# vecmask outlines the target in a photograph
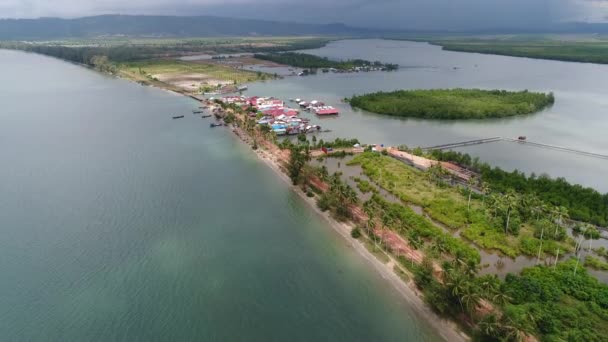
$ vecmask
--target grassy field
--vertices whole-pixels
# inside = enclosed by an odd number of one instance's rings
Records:
[[[210,63],[197,63],[174,60],[149,60],[144,61],[125,63],[120,65],[121,69],[129,73],[152,75],[168,75],[178,77],[181,75],[201,75],[202,78],[206,78],[220,80],[226,80],[237,84],[254,81],[261,79],[265,79],[268,75],[237,69],[226,66]]]
[[[351,97],[350,104],[354,107],[381,114],[408,117],[413,117],[429,119],[478,119],[506,117],[534,113],[553,103],[554,99],[553,94],[547,94],[524,91],[515,92],[496,90],[466,89],[434,89],[430,90],[406,90],[390,92],[381,92]]]
[[[430,179],[429,174],[418,170],[392,158],[371,153],[364,153],[355,157],[350,164],[360,164],[365,174],[373,181],[405,202],[421,206],[429,217],[442,224],[453,232],[459,231],[461,236],[473,242],[480,247],[491,250],[497,250],[510,257],[525,255],[535,256],[540,245],[540,240],[534,236],[535,222],[523,223],[518,235],[505,234],[504,230],[489,218],[482,202],[484,198],[474,197],[471,202],[471,208],[468,210],[467,195],[466,190],[440,184]],[[545,239],[542,250],[548,255],[554,255],[559,247],[561,251],[573,249],[569,239],[561,242]]]

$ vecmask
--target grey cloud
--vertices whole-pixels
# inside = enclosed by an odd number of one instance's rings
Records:
[[[216,15],[275,20],[284,20],[321,23],[334,22],[343,22],[351,25],[416,29],[457,29],[511,27],[534,27],[556,22],[572,20],[603,20],[608,14],[608,0],[378,0],[374,1],[366,0],[50,0],[0,0],[0,17],[30,17],[49,16],[70,17],[111,13],[130,14],[199,15]]]

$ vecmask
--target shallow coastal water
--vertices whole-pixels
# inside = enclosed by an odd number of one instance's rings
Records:
[[[438,340],[437,335],[368,264],[301,202],[299,198],[226,130],[208,128],[209,121],[189,113],[198,104],[180,96],[104,76],[84,68],[42,56],[0,50],[0,61],[6,81],[0,85],[0,179],[0,272],[0,331],[3,340],[104,341],[118,340],[233,341],[245,340],[292,341],[401,341]],[[171,116],[184,114],[186,118],[172,121]]]
[[[333,130],[324,138],[343,137],[355,137],[366,143],[417,146],[429,146],[497,136],[512,138],[524,135],[531,141],[557,145],[608,155],[608,65],[573,63],[444,51],[439,47],[423,43],[380,40],[348,40],[333,42],[325,47],[304,52],[337,59],[360,58],[400,64],[401,68],[395,72],[380,72],[341,74],[322,74],[306,77],[287,77],[278,81],[250,84],[248,94],[267,96],[277,96],[283,99],[300,98],[308,100],[316,99],[339,108],[342,114],[336,118],[313,119],[325,128]],[[383,90],[427,88],[448,88],[463,87],[554,92],[557,102],[551,107],[537,114],[513,118],[483,121],[434,121],[389,117],[352,109],[340,100],[353,95]],[[498,142],[458,149],[472,154],[493,165],[527,172],[544,173],[595,188],[608,193],[608,160],[507,142]]]

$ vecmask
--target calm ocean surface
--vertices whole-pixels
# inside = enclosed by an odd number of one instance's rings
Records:
[[[420,320],[387,282],[382,279],[281,182],[225,129],[209,129],[207,121],[189,113],[197,104],[186,98],[108,77],[86,69],[43,56],[0,50],[0,64],[4,81],[0,85],[0,300],[0,340],[9,341],[356,341],[433,341],[438,339],[425,322]],[[170,120],[175,114],[187,115],[183,120]]]

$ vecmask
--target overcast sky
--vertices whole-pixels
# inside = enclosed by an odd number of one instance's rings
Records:
[[[373,27],[388,27],[403,29],[466,29],[512,27],[535,27],[557,22],[572,21],[604,22],[608,17],[608,0],[0,0],[0,17],[19,18],[28,18],[45,16],[72,17],[102,14],[151,14],[174,15],[213,15],[261,19],[324,23],[342,22],[351,25]]]

